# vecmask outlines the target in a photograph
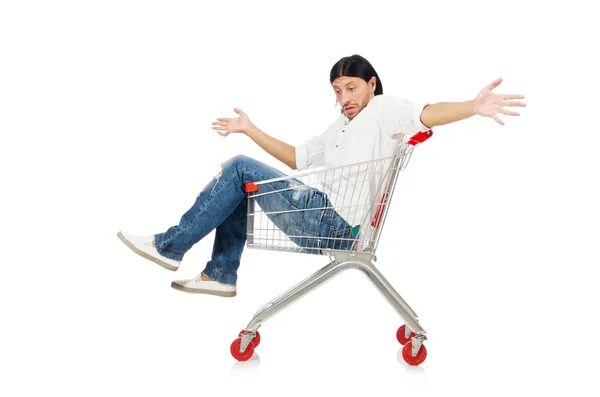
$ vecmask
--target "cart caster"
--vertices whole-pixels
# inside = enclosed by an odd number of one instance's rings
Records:
[[[244,352],[240,352],[241,344],[241,337],[236,338],[231,345],[230,350],[233,357],[239,361],[246,361],[251,358],[254,352],[254,345],[252,341],[249,343]]]
[[[427,351],[424,345],[421,345],[418,352],[416,356],[412,357],[412,341],[408,341],[404,346],[402,350],[402,357],[408,364],[413,366],[417,366],[423,362],[424,362],[427,356]]]
[[[256,335],[252,341],[254,348],[258,347],[259,344],[261,340],[260,334],[257,330],[256,333]],[[245,330],[242,330],[239,334],[240,338],[245,332]]]
[[[416,334],[412,331],[407,339],[405,336],[406,329],[406,325],[402,325],[397,331],[396,335],[397,339],[401,345],[406,345]]]

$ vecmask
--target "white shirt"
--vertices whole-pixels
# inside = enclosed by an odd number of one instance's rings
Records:
[[[407,100],[387,95],[378,95],[373,97],[365,108],[350,121],[343,113],[322,133],[296,148],[296,164],[298,171],[316,167],[333,168],[393,156],[397,146],[418,132],[429,130],[419,120],[425,104],[413,104]],[[367,164],[359,167],[348,167],[319,176],[319,188],[327,194],[337,212],[351,225],[361,224],[366,213],[364,205],[369,202],[374,202],[377,194],[378,178],[370,178],[365,181]],[[369,171],[375,164],[371,163]]]

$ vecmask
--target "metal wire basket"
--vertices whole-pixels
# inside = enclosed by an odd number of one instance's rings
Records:
[[[367,252],[375,254],[399,172],[407,167],[415,146],[426,139],[431,135],[431,131],[418,133],[407,142],[399,144],[393,156],[334,168],[322,169],[292,176],[254,182],[246,185],[248,203],[247,248],[314,254],[331,255],[338,250],[352,253]],[[337,214],[346,222],[336,222],[325,235],[304,229],[301,233],[286,233],[286,216],[299,215],[313,211],[312,219],[331,219]],[[268,200],[272,195],[286,195],[290,197],[307,197],[319,195],[322,206],[301,209],[285,200]]]

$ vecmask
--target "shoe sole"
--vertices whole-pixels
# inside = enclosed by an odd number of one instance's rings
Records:
[[[186,292],[195,293],[200,293],[214,295],[224,297],[232,297],[236,296],[236,291],[220,291],[200,289],[189,288],[176,283],[172,281],[171,287],[178,290]]]
[[[139,255],[149,260],[154,262],[159,265],[168,270],[175,271],[179,268],[160,260],[159,258],[156,258],[150,255],[145,252],[140,250],[136,247],[119,231],[117,235],[122,242],[133,251]]]

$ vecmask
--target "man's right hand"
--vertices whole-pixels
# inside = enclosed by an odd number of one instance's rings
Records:
[[[230,133],[242,133],[247,134],[251,127],[253,126],[248,117],[246,113],[241,110],[235,107],[234,110],[239,116],[238,118],[217,118],[218,121],[212,123],[212,128],[218,132],[222,136],[226,136]]]

